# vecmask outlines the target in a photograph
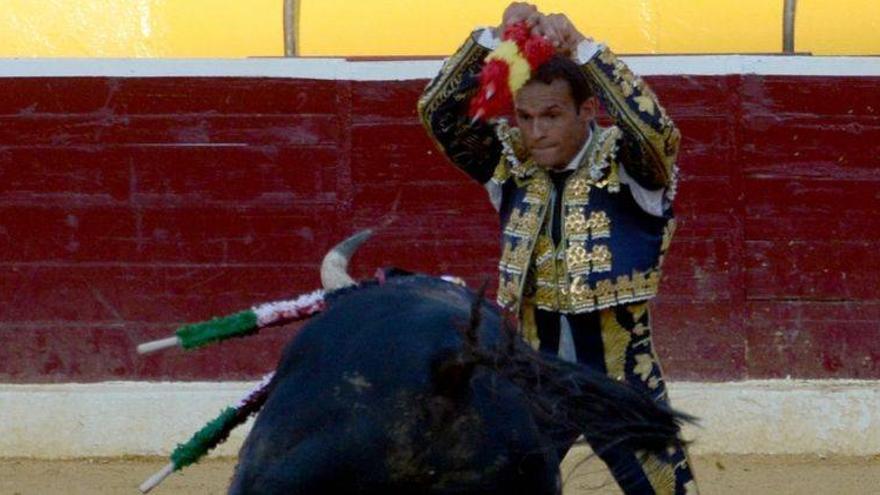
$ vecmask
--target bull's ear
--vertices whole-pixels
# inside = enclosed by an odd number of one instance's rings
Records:
[[[447,398],[456,401],[464,397],[470,390],[470,381],[473,375],[475,365],[474,361],[463,352],[450,350],[437,357],[432,364],[432,381],[435,395]]]

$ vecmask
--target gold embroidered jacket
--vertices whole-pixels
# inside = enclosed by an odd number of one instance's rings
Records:
[[[524,151],[518,130],[501,123],[496,126],[480,122],[472,123],[467,115],[468,103],[478,87],[478,76],[489,50],[477,44],[472,35],[444,64],[439,74],[430,82],[417,104],[422,122],[439,147],[457,167],[487,187],[501,218],[503,247],[499,265],[498,303],[514,310],[533,305],[551,311],[580,313],[647,299],[657,294],[660,275],[660,267],[675,225],[670,208],[660,217],[652,216],[638,207],[627,185],[620,182],[620,166],[645,189],[665,188],[669,200],[674,193],[679,132],[648,86],[608,49],[603,47],[581,68],[615,123],[609,128],[594,126],[587,149],[576,171],[566,180],[562,193],[562,238],[556,247],[549,233],[552,186],[548,172],[534,164]]]

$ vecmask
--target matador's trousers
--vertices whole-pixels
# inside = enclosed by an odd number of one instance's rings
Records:
[[[535,319],[541,351],[555,354],[564,354],[566,346],[560,351],[560,338],[569,329],[577,362],[611,377],[625,382],[660,402],[669,403],[660,365],[652,346],[648,303],[636,303],[583,314],[565,314],[536,310]],[[673,447],[663,456],[639,456],[634,452],[613,447],[609,448],[593,445],[599,456],[608,466],[624,493],[628,495],[657,494],[697,494],[697,489],[684,446]],[[576,439],[576,437],[560,439],[560,459],[564,456]]]

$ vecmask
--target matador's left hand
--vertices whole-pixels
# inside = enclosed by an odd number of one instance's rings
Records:
[[[576,53],[578,44],[583,40],[587,39],[573,24],[565,14],[548,14],[539,16],[533,31],[544,36],[561,52],[570,56]]]

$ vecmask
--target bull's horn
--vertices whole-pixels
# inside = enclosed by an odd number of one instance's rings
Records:
[[[323,259],[321,267],[321,279],[323,287],[328,292],[334,290],[350,286],[357,284],[347,272],[348,262],[361,244],[371,237],[374,233],[372,229],[366,229],[356,233],[335,246],[327,253]]]

